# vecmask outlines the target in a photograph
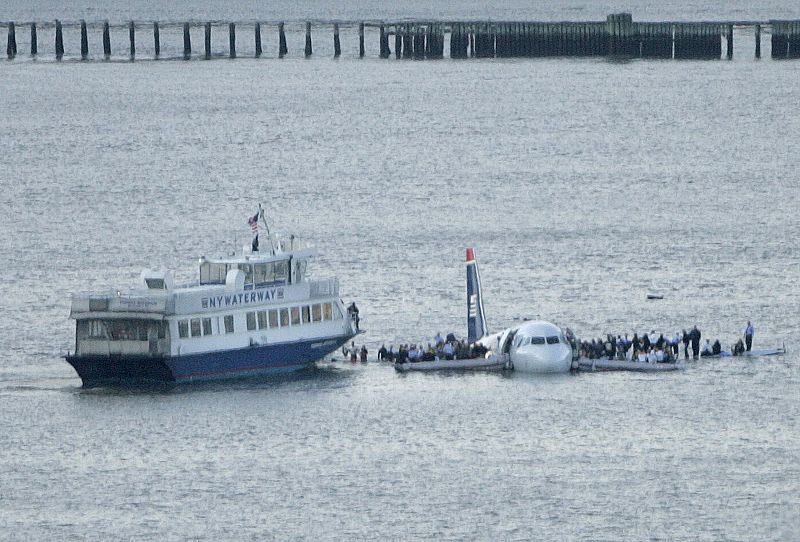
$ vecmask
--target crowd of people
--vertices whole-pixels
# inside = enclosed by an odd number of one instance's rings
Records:
[[[689,360],[690,354],[696,361],[699,357],[718,356],[722,353],[722,346],[718,339],[712,343],[707,337],[701,349],[702,332],[695,325],[690,331],[677,332],[673,335],[658,334],[654,331],[640,335],[635,333],[629,338],[628,334],[622,335],[607,334],[605,338],[585,340],[573,345],[578,355],[590,359],[622,360],[655,363],[666,363],[678,361],[682,345],[683,357]],[[744,334],[733,347],[731,354],[735,356],[751,350],[754,331],[752,324],[748,321]]]
[[[701,348],[702,332],[695,326],[688,331],[677,332],[673,335],[660,333],[656,336],[655,330],[641,335],[635,332],[631,338],[628,334],[607,334],[605,338],[577,341],[568,329],[567,336],[576,356],[591,359],[624,360],[637,362],[658,363],[676,362],[680,358],[682,346],[684,359],[689,359],[691,350],[691,357],[696,360],[700,357],[719,356],[722,352],[722,346],[718,339],[712,342],[707,338]],[[387,348],[384,343],[377,352],[378,360],[397,363],[462,359],[472,359],[486,356],[487,350],[481,343],[470,344],[449,332],[445,338],[438,332],[433,342],[426,345],[413,343],[399,345],[397,349],[392,344]],[[743,336],[732,348],[732,356],[741,355],[751,350],[754,331],[752,324],[748,321]],[[364,344],[359,350],[353,341],[350,346],[343,347],[342,354],[352,362],[367,362],[368,350]]]
[[[378,351],[378,360],[398,363],[462,359],[470,359],[482,357],[487,353],[487,349],[481,344],[470,344],[463,340],[457,339],[453,333],[448,333],[445,338],[438,332],[433,343],[428,342],[426,346],[412,343],[399,345],[395,352],[394,345],[390,345],[388,349],[383,344]]]

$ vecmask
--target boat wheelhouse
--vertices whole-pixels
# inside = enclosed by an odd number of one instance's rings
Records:
[[[344,306],[339,296],[339,283],[337,278],[311,279],[308,275],[308,262],[318,255],[316,250],[292,237],[284,241],[269,235],[270,251],[262,253],[246,246],[240,256],[215,259],[199,258],[199,282],[176,287],[172,272],[144,270],[139,285],[125,292],[75,294],[72,298],[70,317],[76,320],[75,352],[66,356],[86,386],[158,382],[179,383],[281,373],[305,368],[340,347],[358,332],[357,314]]]

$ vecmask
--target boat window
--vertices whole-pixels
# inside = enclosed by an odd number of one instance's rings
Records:
[[[307,264],[306,260],[296,260],[294,263],[294,273],[293,282],[297,283],[298,282],[302,281],[305,275]]]
[[[289,324],[289,312],[287,308],[282,308],[284,309],[280,309],[280,323],[281,327],[287,327]]]
[[[157,326],[158,332],[158,339],[162,339],[166,338],[167,330],[167,326],[166,322],[159,322]]]
[[[102,320],[90,320],[88,323],[88,337],[93,338],[106,338],[106,327]]]
[[[291,310],[291,321],[292,325],[300,325],[301,321],[300,314],[300,308],[298,307],[292,307]]]
[[[178,323],[179,337],[182,338],[187,338],[189,335],[188,330],[189,332],[188,321],[189,320],[180,320]]]
[[[275,309],[269,311],[269,327],[272,328],[277,328],[278,326],[278,311]]]
[[[264,310],[262,311],[258,311],[257,315],[258,319],[258,328],[261,329],[265,329],[268,327],[267,320],[267,312],[268,311]]]
[[[326,320],[331,320],[332,318],[332,308],[331,303],[324,303],[323,306],[323,319]]]
[[[305,325],[311,321],[311,316],[310,307],[308,306],[303,306],[302,309],[302,321]]]
[[[225,315],[224,317],[224,321],[225,333],[233,333],[234,331],[234,320],[233,315]]]
[[[251,331],[256,329],[256,319],[255,312],[248,312],[246,313],[246,317],[247,331]]]
[[[194,318],[190,320],[190,329],[192,337],[197,337],[201,336],[201,323],[199,318]]]
[[[253,266],[250,264],[239,264],[238,268],[245,273],[245,280],[244,282],[245,286],[253,284]]]
[[[227,271],[227,264],[206,262],[200,265],[200,284],[224,284]]]
[[[558,336],[548,336],[547,339],[547,343],[550,344],[557,344],[560,342]]]
[[[525,337],[520,337],[517,337],[515,341],[515,347],[520,347],[525,339]]]
[[[313,322],[316,322],[321,321],[321,306],[318,304],[311,306],[312,310],[312,318]]]
[[[252,267],[254,267],[254,280],[255,284],[262,284],[267,282],[266,277],[266,264],[256,264]]]
[[[286,282],[288,275],[288,269],[287,260],[280,261],[274,262],[274,281]]]
[[[544,337],[532,337],[531,339],[531,343],[535,345],[541,345],[546,343],[544,342],[546,342]]]
[[[89,310],[98,312],[107,311],[109,306],[109,300],[106,298],[89,298]]]
[[[203,318],[202,323],[203,331],[203,335],[212,335],[212,327],[211,318]]]

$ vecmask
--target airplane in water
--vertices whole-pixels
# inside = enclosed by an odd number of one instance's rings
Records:
[[[487,348],[505,363],[516,371],[536,373],[563,373],[571,370],[573,356],[572,349],[562,329],[552,323],[544,321],[527,321],[518,326],[505,329],[495,333],[489,333],[485,318],[478,265],[472,248],[466,248],[467,291],[467,310],[468,342],[472,344],[478,342]]]

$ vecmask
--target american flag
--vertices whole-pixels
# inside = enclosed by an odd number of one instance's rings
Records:
[[[259,215],[257,212],[256,214],[249,218],[248,219],[248,224],[250,225],[251,229],[254,234],[258,232],[258,219]]]

